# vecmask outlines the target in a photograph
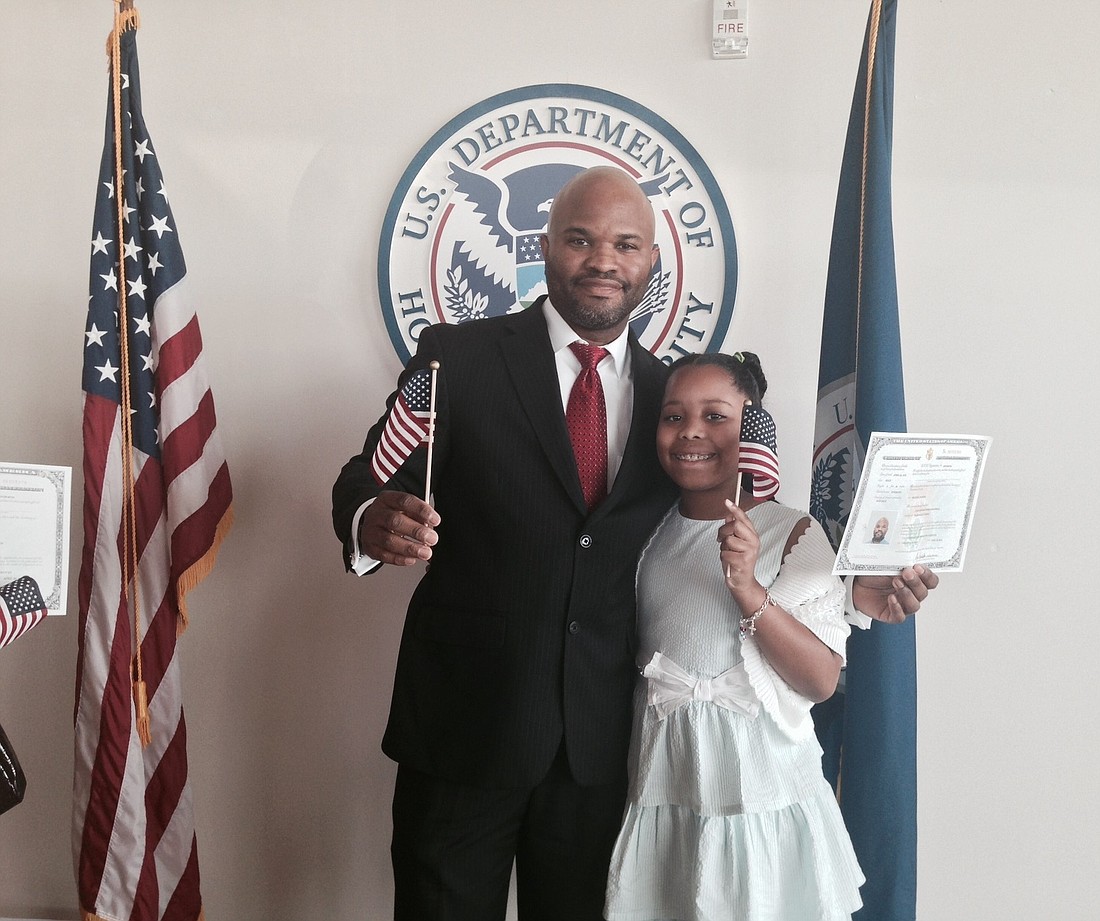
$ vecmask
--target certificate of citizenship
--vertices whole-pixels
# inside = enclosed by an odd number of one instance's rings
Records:
[[[872,433],[855,497],[834,567],[835,574],[894,574],[904,567],[921,564],[939,572],[961,571],[990,440],[988,436]]]
[[[0,462],[0,586],[23,576],[30,576],[37,582],[49,614],[64,614],[68,583],[71,477],[72,468]]]

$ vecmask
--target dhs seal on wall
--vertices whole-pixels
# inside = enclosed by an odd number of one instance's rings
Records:
[[[378,272],[381,305],[394,348],[404,363],[412,356],[421,330],[436,322],[456,323],[523,310],[546,290],[540,235],[545,232],[550,206],[558,190],[576,173],[596,165],[615,165],[636,178],[654,206],[659,254],[645,296],[631,316],[631,327],[643,345],[667,363],[682,355],[720,349],[732,315],[736,285],[736,252],[731,218],[715,179],[692,146],[665,120],[625,97],[591,87],[564,83],[522,87],[487,99],[453,118],[424,145],[406,170],[392,196],[381,235]]]

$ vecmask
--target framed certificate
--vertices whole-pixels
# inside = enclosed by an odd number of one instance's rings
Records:
[[[921,564],[939,572],[961,571],[990,440],[988,436],[872,433],[856,494],[834,568],[835,574],[894,574],[904,567]]]
[[[72,468],[24,464],[0,463],[0,586],[23,576],[30,576],[37,582],[49,614],[65,614],[68,580],[71,484]]]

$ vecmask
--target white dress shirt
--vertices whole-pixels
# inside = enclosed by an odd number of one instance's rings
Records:
[[[597,367],[604,393],[607,416],[608,478],[607,488],[610,492],[621,464],[631,424],[633,400],[632,365],[626,329],[615,340],[603,346],[610,354],[601,361]],[[588,342],[579,338],[548,300],[544,304],[544,311],[558,374],[563,410],[567,409],[570,392],[581,370],[580,361],[568,346],[575,342]]]

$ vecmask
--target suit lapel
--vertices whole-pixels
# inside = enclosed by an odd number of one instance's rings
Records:
[[[530,307],[515,316],[501,342],[503,358],[521,406],[528,417],[546,454],[566,491],[581,510],[586,509],[561,403],[559,381],[542,308],[542,298]]]

